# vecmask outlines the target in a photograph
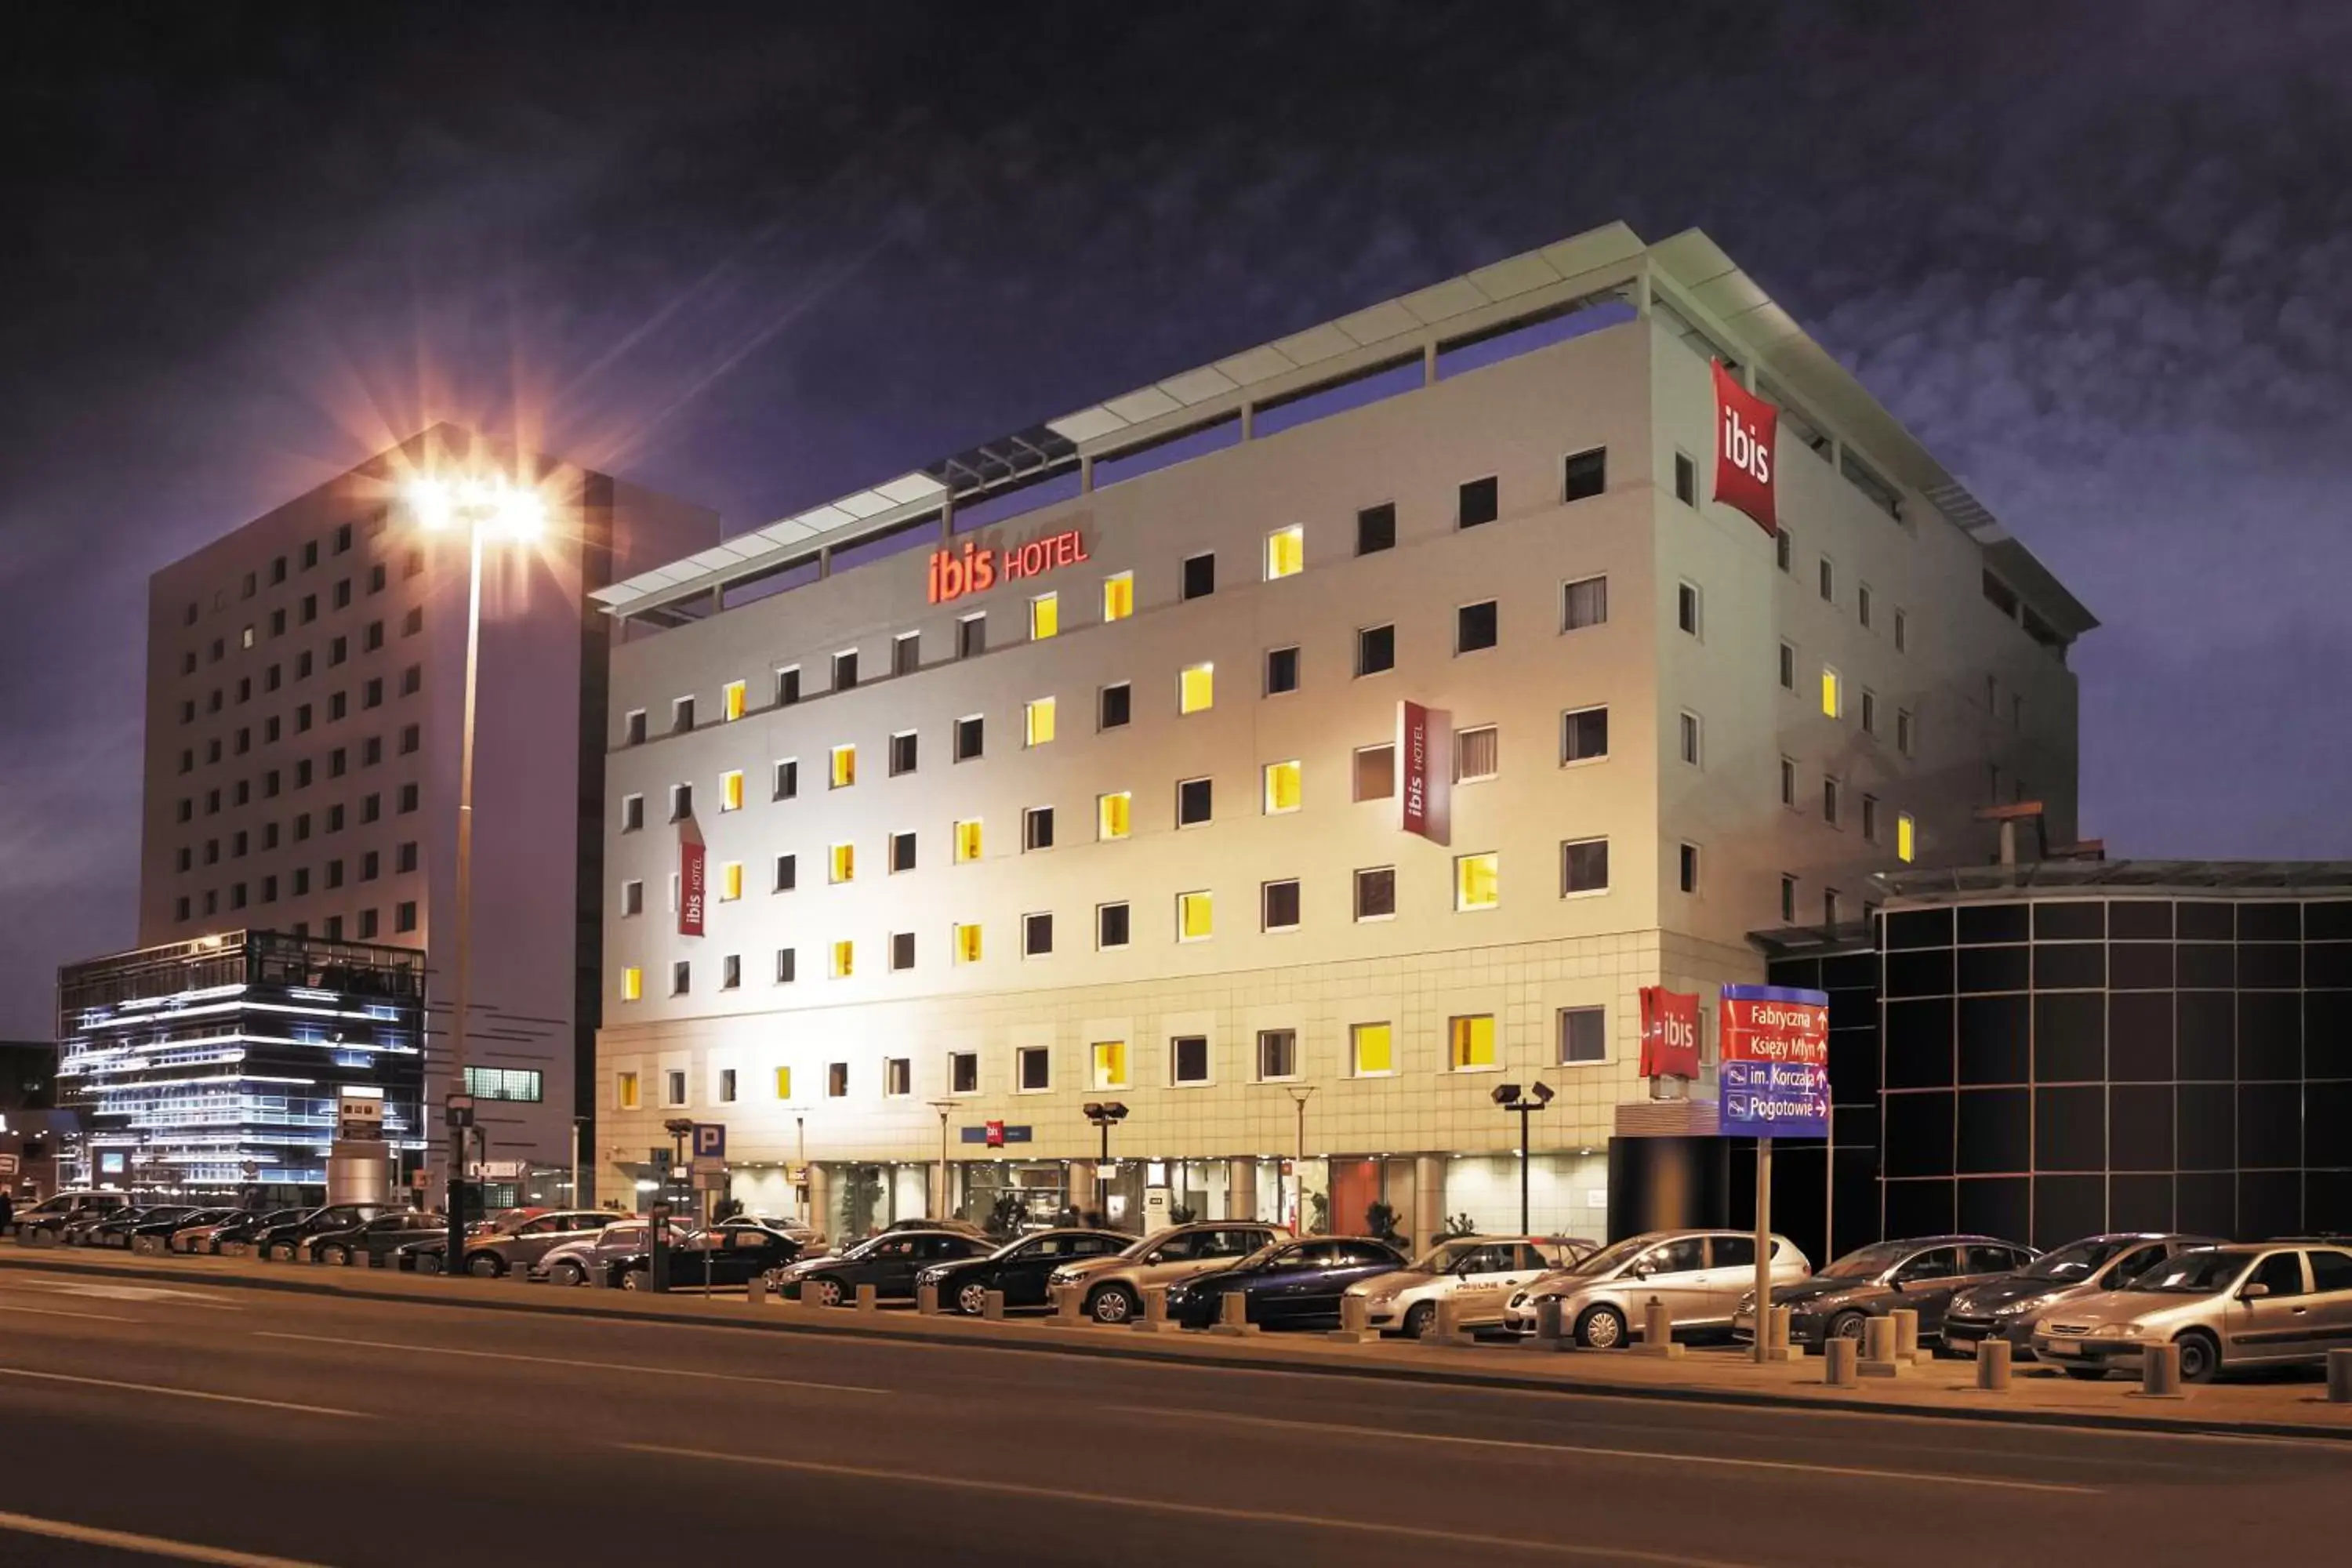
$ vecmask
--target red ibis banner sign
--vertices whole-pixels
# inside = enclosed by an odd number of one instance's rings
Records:
[[[1402,829],[1444,846],[1450,843],[1451,731],[1449,712],[1409,701],[1400,701],[1392,767]]]
[[[1700,1075],[1699,999],[1696,994],[1678,994],[1655,986],[1645,986],[1639,993],[1642,1026],[1640,1072],[1643,1078],[1671,1077],[1695,1080]]]
[[[1774,481],[1777,414],[1776,406],[1751,393],[1718,361],[1712,365],[1716,406],[1717,454],[1714,499],[1746,513],[1769,534],[1777,534]]]
[[[705,933],[705,920],[708,893],[705,845],[698,826],[690,816],[680,824],[678,852],[679,895],[677,908],[677,930],[679,935],[699,937]]]
[[[969,594],[987,591],[1001,582],[1039,575],[1056,568],[1085,563],[1088,558],[1080,530],[1070,529],[1021,544],[1003,547],[967,542],[960,548],[932,552],[927,573],[927,599],[933,605],[955,600]]]

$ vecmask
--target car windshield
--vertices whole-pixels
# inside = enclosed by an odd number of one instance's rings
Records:
[[[1564,1272],[1584,1276],[1599,1276],[1615,1269],[1656,1244],[1661,1237],[1654,1234],[1631,1237],[1612,1245],[1570,1266]]]
[[[2129,1244],[2127,1239],[2101,1239],[2080,1241],[2045,1254],[2021,1271],[2024,1278],[2061,1282],[2084,1279],[2103,1266]]]
[[[1286,1239],[1268,1244],[1232,1261],[1229,1267],[1237,1270],[1264,1267],[1278,1254],[1294,1244]]]
[[[1820,1271],[1817,1277],[1824,1279],[1866,1279],[1875,1277],[1900,1261],[1916,1249],[1910,1243],[1889,1243],[1863,1247],[1836,1259]]]
[[[1410,1271],[1431,1274],[1449,1273],[1461,1265],[1464,1260],[1487,1244],[1477,1238],[1458,1238],[1440,1244],[1410,1265]]]
[[[2251,1251],[2214,1249],[2186,1252],[2157,1265],[2133,1279],[2127,1288],[2132,1291],[2194,1295],[2214,1294],[2229,1287],[2258,1255]]]

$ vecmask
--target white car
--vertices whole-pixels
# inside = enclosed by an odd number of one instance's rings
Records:
[[[1755,1282],[1755,1244],[1752,1231],[1696,1229],[1645,1233],[1620,1241],[1570,1268],[1547,1276],[1515,1292],[1506,1305],[1504,1325],[1516,1333],[1534,1333],[1545,1302],[1559,1302],[1563,1331],[1587,1349],[1616,1349],[1626,1345],[1640,1329],[1647,1304],[1655,1299],[1667,1308],[1673,1331],[1683,1335],[1728,1332],[1738,1300]],[[1785,1237],[1773,1235],[1769,1276],[1775,1288],[1801,1281],[1811,1274],[1811,1262]]]
[[[1597,1242],[1577,1238],[1521,1237],[1497,1237],[1471,1236],[1444,1239],[1405,1269],[1360,1281],[1348,1288],[1347,1296],[1366,1301],[1368,1326],[1421,1340],[1433,1331],[1440,1300],[1455,1300],[1462,1327],[1468,1328],[1500,1325],[1508,1297],[1544,1273],[1570,1267],[1597,1249]]]

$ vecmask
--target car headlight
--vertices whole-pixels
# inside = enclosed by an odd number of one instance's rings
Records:
[[[2106,1338],[2141,1338],[2147,1331],[2143,1325],[2137,1322],[2111,1322],[2099,1325],[2092,1331],[2093,1337]]]
[[[1077,1283],[1078,1278],[1076,1270],[1066,1267],[1055,1270],[1050,1277],[1049,1285],[1055,1287],[1066,1286]]]
[[[2006,1317],[2017,1316],[2035,1310],[2046,1304],[2048,1297],[2036,1295],[2021,1299],[1996,1306],[1992,1310],[1993,1315]]]

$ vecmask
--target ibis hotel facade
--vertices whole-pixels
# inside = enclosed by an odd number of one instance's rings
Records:
[[[625,629],[611,665],[598,1179],[605,1198],[657,1179],[675,1121],[724,1123],[732,1194],[761,1212],[803,1212],[835,1235],[915,1215],[1257,1217],[1356,1232],[1383,1215],[1418,1241],[1461,1215],[1487,1231],[1519,1226],[1522,1122],[1532,1225],[1595,1236],[1608,1226],[1612,1139],[1682,1125],[1639,1068],[1642,990],[1697,994],[1702,1068],[1690,1103],[1712,1099],[1719,988],[1768,978],[1752,931],[1862,919],[1873,872],[1992,856],[1985,807],[2037,798],[2054,834],[2074,834],[2076,699],[2066,647],[2095,622],[2065,589],[1708,239],[1694,231],[1653,247],[1614,225],[1237,354],[940,461],[595,595]]]

